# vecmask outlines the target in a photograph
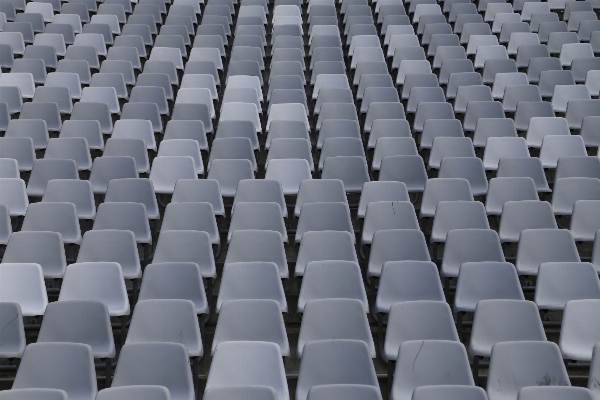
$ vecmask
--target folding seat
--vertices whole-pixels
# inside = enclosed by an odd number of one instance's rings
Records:
[[[537,275],[540,264],[547,262],[579,262],[579,257],[571,231],[545,228],[546,229],[528,229],[522,231],[519,240],[519,246],[516,263],[517,271],[522,275]]]
[[[0,139],[0,157],[14,159],[18,164],[18,171],[31,171],[36,158],[35,155],[35,151],[32,139],[27,137],[5,137]]]
[[[457,91],[454,104],[454,109],[456,113],[465,113],[469,102],[474,101],[493,101],[492,92],[488,86],[480,85],[475,85],[473,86],[460,86]],[[484,119],[490,119],[488,118],[480,118],[477,123],[479,123]],[[477,138],[477,125],[476,123],[475,138]],[[506,119],[513,124],[513,130],[514,128],[514,123],[510,120]],[[503,119],[501,117],[498,121]]]
[[[503,95],[503,108],[505,112],[515,112],[519,102],[523,101],[530,102],[541,102],[542,100],[538,87],[534,85],[521,84],[515,85],[510,84],[505,87]],[[500,76],[505,74],[496,74]]]
[[[483,85],[482,77],[479,73],[473,72],[457,72],[452,74],[448,79],[446,89],[446,95],[447,99],[454,99],[457,94],[458,88],[462,86],[476,86]],[[404,93],[404,87],[403,90]]]
[[[588,263],[572,262],[546,262],[541,265],[538,274],[538,284],[536,289],[535,300],[538,307],[543,310],[565,310],[564,323],[566,320],[566,306],[572,300],[595,300],[599,298],[599,285],[593,265]],[[572,357],[576,359],[590,359],[592,354],[582,355],[581,353],[582,349],[579,349],[579,357]],[[564,340],[561,336],[561,345]],[[557,281],[562,283],[557,285]],[[567,358],[566,353],[563,357]]]
[[[410,340],[400,344],[394,375],[391,397],[395,400],[410,398],[415,388],[436,384],[461,385],[474,386],[473,378],[471,373],[466,351],[463,345],[459,342],[444,340]],[[411,366],[416,354],[420,354],[421,362],[416,365],[416,369]]]

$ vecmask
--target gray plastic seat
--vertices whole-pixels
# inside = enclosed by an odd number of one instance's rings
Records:
[[[115,388],[107,388],[98,392],[96,400],[115,400],[125,396],[130,399],[135,400],[147,399],[152,400],[170,400],[171,398],[169,391],[166,387],[155,385],[137,385],[135,386],[126,386]]]
[[[90,153],[86,138],[53,138],[48,141],[48,143],[45,154],[45,158],[50,159],[73,159],[76,163],[79,171],[91,169],[92,162]]]
[[[53,160],[40,159],[35,161],[28,183],[27,190],[28,196],[37,197],[43,197],[47,182],[52,179],[79,179],[76,165],[74,160],[55,159]]]
[[[540,264],[548,262],[579,262],[580,260],[571,231],[552,229],[527,229],[521,232],[519,240],[519,247],[517,252],[516,267],[520,275],[537,275]]]
[[[317,341],[308,343],[305,347],[303,359],[300,369],[300,373],[296,396],[302,400],[312,397],[311,388],[325,384],[338,383],[347,383],[367,385],[378,389],[378,383],[375,377],[375,371],[369,356],[367,345],[361,341],[344,339],[339,341],[325,340]]]
[[[75,205],[71,203],[35,203],[29,205],[21,230],[25,232],[28,231],[51,231],[61,233],[64,243],[71,244],[79,244],[81,241],[81,234]]]
[[[17,161],[19,171],[31,171],[35,160],[35,152],[32,138],[27,137],[4,137],[0,139],[0,157],[5,158],[11,158]]]
[[[535,301],[539,309],[544,310],[563,310],[565,306],[570,300],[591,299],[597,299],[600,297],[599,290],[599,285],[593,265],[589,263],[571,262],[562,262],[546,262],[541,265],[538,274],[538,283],[536,287]]]
[[[287,312],[287,303],[284,295],[283,288],[278,268],[276,264],[272,262],[240,262],[238,263],[229,263],[224,267],[223,274],[216,306],[216,312],[219,313],[221,307],[225,302],[233,300],[256,299],[269,299],[277,302],[281,312]]]
[[[114,179],[129,178],[138,178],[138,174],[134,157],[129,156],[107,156],[96,158],[93,163],[92,170],[89,181],[92,183],[94,193],[105,194],[110,180]]]
[[[593,395],[591,390],[585,388],[561,386],[550,386],[548,387],[525,387],[520,390],[517,399],[520,400],[527,400],[531,399],[533,400],[543,398],[550,399],[561,398],[566,396],[575,400],[586,400],[593,399]]]
[[[215,278],[216,274],[214,258],[211,246],[211,241],[208,232],[187,230],[162,231],[157,244],[153,262],[157,263],[178,262],[193,262],[199,266],[202,276],[206,278]]]
[[[169,343],[183,343],[189,357],[201,357],[203,353],[202,341],[195,306],[192,301],[180,299],[156,299],[139,301],[133,314],[127,338],[125,345],[150,342]]]
[[[431,243],[444,242],[448,233],[453,230],[458,229],[489,229],[489,225],[482,202],[466,201],[440,201],[436,208],[430,239]]]
[[[94,198],[93,197],[92,187],[89,181],[74,179],[52,179],[47,183],[46,190],[42,198],[42,202],[69,202],[75,204],[77,211],[78,219],[94,219],[96,214]]]
[[[394,375],[394,382],[392,388],[392,396],[393,400],[407,399],[411,396],[414,389],[424,385],[436,384],[474,385],[468,362],[466,351],[463,345],[457,342],[440,340],[411,340],[403,343],[400,347]],[[421,362],[413,370],[412,363],[417,353],[421,355]]]
[[[489,300],[481,300],[477,305],[473,322],[473,333],[470,341],[469,350],[469,355],[480,357],[490,357],[495,344],[501,342],[530,341],[547,341],[537,307],[534,302],[506,299],[491,299]]]
[[[79,102],[74,105],[71,115],[71,120],[96,120],[100,122],[101,129],[103,134],[111,134],[113,127],[109,106],[105,103],[87,102]]]
[[[215,336],[212,347],[212,353],[214,354],[220,343],[227,342],[245,342],[254,341],[275,343],[279,346],[282,356],[289,356],[290,350],[288,341],[279,304],[277,301],[269,299],[244,299],[240,300],[228,300],[221,305]]]
[[[556,344],[548,342],[521,341],[519,342],[505,342],[496,344],[493,348],[490,365],[490,375],[493,379],[488,382],[487,390],[490,400],[495,400],[501,398],[516,398],[518,392],[522,387],[535,385],[541,379],[550,379],[554,386],[570,386],[569,378],[562,362],[559,348]],[[516,369],[523,369],[522,380],[518,381],[512,380],[512,372]],[[498,395],[500,385],[502,386],[504,395]]]
[[[114,358],[116,352],[111,330],[109,313],[106,305],[98,301],[76,300],[72,301],[63,301],[50,303],[46,310],[44,321],[40,330],[37,343],[80,343],[89,345],[94,358]],[[79,322],[84,315],[86,319],[86,325],[82,326]]]
[[[388,327],[383,350],[383,357],[387,360],[392,361],[396,361],[398,357],[398,351],[403,343],[413,340],[437,340],[458,341],[458,336],[450,308],[447,303],[439,301],[422,300],[396,303],[392,306],[389,313]],[[414,318],[418,315],[423,316],[415,325],[408,327],[401,323],[404,318]]]
[[[276,343],[239,341],[240,342],[226,342],[219,344],[215,352],[206,386],[205,397],[213,390],[222,390],[231,389],[245,385],[257,385],[269,387],[277,393],[278,397],[285,400],[289,398],[287,385],[280,348]],[[261,365],[266,367],[249,374],[247,367],[254,364],[257,359],[261,360]],[[245,396],[249,392],[244,392]]]
[[[463,263],[470,262],[493,261],[504,262],[504,257],[498,235],[495,231],[488,229],[455,229],[448,232],[444,249],[441,272],[441,277],[454,277],[458,276],[460,267]]]
[[[44,276],[48,278],[62,278],[66,267],[66,263],[65,252],[62,239],[59,233],[55,232],[16,232],[11,235],[5,254],[3,261],[5,263],[36,263],[41,266]],[[35,251],[30,250],[35,248]]]
[[[562,178],[555,182],[554,192],[552,202],[552,207],[555,215],[571,215],[572,213],[575,202],[579,200],[598,200],[598,182],[596,178],[576,177],[570,178]]]
[[[153,384],[164,386],[168,389],[172,399],[190,400],[194,398],[194,390],[187,352],[183,344],[177,343],[161,343],[151,342],[149,343],[134,343],[128,344],[123,347],[115,373],[112,387]],[[145,371],[140,374],[132,371]]]
[[[6,302],[2,302],[0,305],[2,320],[6,325],[6,329],[3,335],[2,342],[3,351],[0,354],[4,358],[21,358],[26,348],[25,335],[20,306],[16,303]],[[66,399],[66,394],[65,397],[58,399],[61,400]],[[9,394],[6,398],[10,399]]]
[[[90,345],[75,343],[36,343],[27,347],[13,385],[12,389],[33,389],[37,388],[62,389],[73,399],[94,400],[97,392],[97,385],[95,377],[94,361]],[[40,373],[39,366],[51,368],[51,372]]]

